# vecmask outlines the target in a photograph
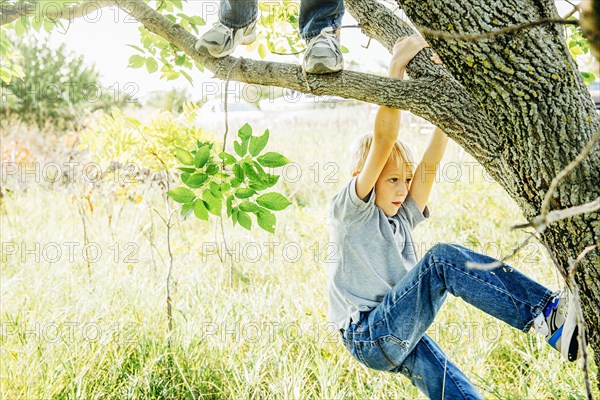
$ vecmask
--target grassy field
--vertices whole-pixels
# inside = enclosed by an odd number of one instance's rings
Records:
[[[2,253],[1,276],[0,397],[7,399],[218,399],[227,398],[262,399],[412,399],[423,398],[405,377],[365,369],[345,351],[338,336],[326,322],[328,261],[331,257],[327,216],[329,198],[348,180],[347,158],[350,141],[371,129],[372,115],[364,106],[293,115],[279,115],[255,129],[271,128],[270,150],[280,151],[293,161],[277,186],[295,203],[279,214],[275,236],[258,229],[250,232],[224,221],[226,244],[234,253],[222,262],[216,250],[223,245],[218,219],[209,223],[191,219],[175,223],[172,229],[174,331],[168,332],[166,315],[165,282],[169,259],[165,227],[159,214],[165,215],[164,190],[156,184],[128,184],[107,180],[92,191],[82,175],[67,185],[30,178],[26,184],[18,184],[11,177],[2,182],[4,193],[1,205]],[[428,332],[489,399],[550,399],[585,398],[581,365],[567,363],[535,333],[521,334],[451,295]],[[508,254],[526,235],[508,230],[511,224],[523,220],[516,205],[463,150],[451,142],[442,167],[440,180],[431,199],[432,217],[414,232],[420,255],[437,242],[455,242],[495,256]],[[554,290],[562,285],[540,244],[527,245],[511,262],[517,268]],[[429,137],[407,122],[401,135],[419,155]],[[14,130],[3,130],[3,141],[16,137]]]

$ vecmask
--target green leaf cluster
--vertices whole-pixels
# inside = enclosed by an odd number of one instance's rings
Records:
[[[270,190],[278,181],[279,177],[271,170],[286,165],[289,161],[286,157],[276,152],[262,153],[268,144],[269,136],[268,129],[261,135],[253,135],[250,124],[246,124],[239,129],[234,145],[234,154],[214,151],[212,142],[197,141],[195,150],[189,151],[182,147],[174,147],[174,158],[180,163],[181,179],[184,185],[171,190],[167,194],[175,201],[182,204],[181,215],[185,217],[192,213],[199,219],[208,220],[210,214],[220,216],[224,207],[228,218],[232,219],[234,225],[238,224],[251,231],[254,216],[259,227],[274,234],[276,220],[275,211],[280,211],[292,204],[283,194]]]
[[[37,12],[33,15],[19,18],[9,25],[13,28],[18,37],[24,37],[33,30],[39,33],[43,30],[48,33],[52,31],[56,26],[61,27],[66,30],[64,25],[61,19],[42,16],[40,12]],[[57,11],[64,15],[69,15],[68,6],[73,3],[68,0],[39,0],[37,3],[36,10],[48,10]]]
[[[145,67],[148,73],[152,74],[160,70],[160,79],[173,80],[183,77],[193,86],[193,79],[186,70],[191,70],[195,66],[202,71],[203,67],[195,62],[184,52],[161,37],[152,33],[142,26],[139,27],[141,46],[131,44],[127,45],[138,52],[130,57],[128,66],[131,68],[140,68]],[[164,16],[172,22],[180,25],[184,28],[197,34],[199,33],[199,26],[205,25],[205,20],[198,16],[189,16],[182,12],[176,12],[183,9],[181,0],[162,2],[158,11],[162,12]]]

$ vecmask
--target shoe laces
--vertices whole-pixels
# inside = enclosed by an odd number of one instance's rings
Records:
[[[226,36],[232,36],[233,34],[233,29],[225,25],[219,21],[213,22],[213,26],[212,30],[216,31],[216,32],[224,34]]]
[[[322,29],[318,36],[315,37],[310,40],[307,47],[307,51],[316,46],[320,44],[323,44],[338,51],[338,44],[336,39],[337,35],[331,27],[327,27]]]

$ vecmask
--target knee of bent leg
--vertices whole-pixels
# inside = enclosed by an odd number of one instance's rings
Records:
[[[438,243],[431,247],[427,252],[426,256],[432,257],[438,259],[442,259],[446,257],[452,250],[452,245],[445,243]]]

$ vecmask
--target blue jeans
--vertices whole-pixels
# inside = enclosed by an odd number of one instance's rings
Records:
[[[468,269],[465,262],[490,263],[496,260],[460,246],[451,244],[438,244],[429,250],[411,271],[386,295],[378,306],[369,312],[362,312],[359,322],[350,324],[347,330],[341,330],[342,339],[347,350],[361,363],[372,369],[402,373],[428,397],[435,400],[446,399],[479,399],[483,398],[466,376],[450,361],[439,347],[425,332],[431,324],[449,292],[491,315],[524,332],[529,330],[535,317],[542,312],[554,293],[509,266],[486,270]]]
[[[341,21],[345,11],[343,0],[304,0],[300,2],[299,19],[299,23],[300,33],[303,39],[308,40],[318,35],[325,27],[331,27],[334,29],[341,27]],[[228,27],[233,29],[245,27],[258,18],[258,9],[257,0],[221,0],[219,17],[221,22]]]

